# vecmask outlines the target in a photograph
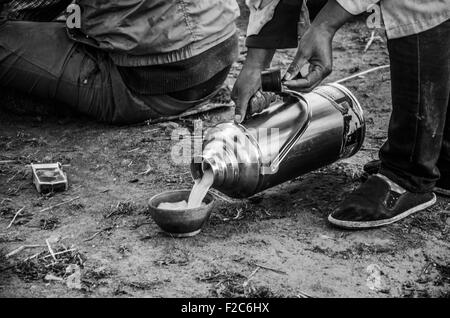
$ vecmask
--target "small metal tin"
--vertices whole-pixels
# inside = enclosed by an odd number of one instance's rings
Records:
[[[60,163],[53,163],[51,164],[31,164],[32,171],[33,177],[33,182],[36,188],[39,193],[44,193],[64,191],[68,190],[68,182],[66,174],[63,172],[62,167]]]

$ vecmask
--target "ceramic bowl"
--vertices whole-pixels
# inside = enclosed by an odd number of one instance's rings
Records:
[[[191,190],[177,190],[173,191],[169,191],[156,195],[149,200],[149,205],[151,216],[157,225],[165,232],[174,237],[191,237],[200,233],[203,227],[210,217],[215,201],[213,196],[209,193],[206,196],[203,201],[205,204],[198,208],[178,210],[160,209],[158,208],[159,204],[166,202],[173,203],[183,201],[183,200],[188,201]]]

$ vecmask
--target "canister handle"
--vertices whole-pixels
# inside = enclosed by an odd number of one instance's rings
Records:
[[[261,168],[261,174],[264,175],[273,174],[277,172],[281,163],[286,157],[291,150],[297,143],[304,134],[309,126],[311,122],[312,116],[312,110],[309,103],[307,101],[303,96],[303,95],[297,92],[289,90],[285,90],[278,95],[282,96],[285,95],[299,99],[299,102],[302,106],[302,112],[306,114],[306,118],[303,123],[294,134],[291,138],[289,138],[281,148],[277,155],[272,162],[268,165],[263,165]]]

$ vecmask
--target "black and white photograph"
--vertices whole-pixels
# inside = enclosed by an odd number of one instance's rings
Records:
[[[201,313],[211,316],[221,313],[277,313],[282,307],[278,299],[286,299],[292,308],[314,299],[450,298],[450,0],[4,0],[0,0],[0,299],[71,298],[148,299],[163,307],[163,299],[177,301],[164,305],[168,313]]]

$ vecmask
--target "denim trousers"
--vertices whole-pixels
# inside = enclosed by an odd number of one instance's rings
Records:
[[[380,172],[409,191],[419,193],[431,192],[437,181],[450,187],[450,111],[448,111],[450,94],[450,19],[434,28],[421,33],[388,41],[391,69],[392,110],[388,132],[388,139],[380,150],[381,168]]]

